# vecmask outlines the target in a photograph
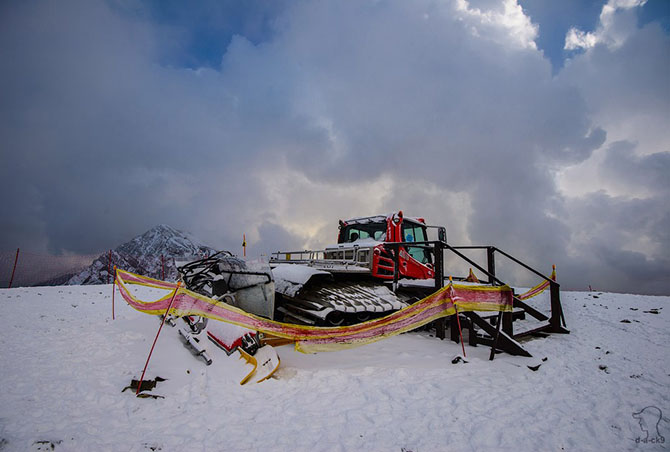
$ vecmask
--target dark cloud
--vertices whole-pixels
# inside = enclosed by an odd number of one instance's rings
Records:
[[[670,192],[670,151],[653,153],[649,155],[636,155],[636,144],[625,141],[619,141],[611,144],[607,151],[602,171],[608,176],[616,179],[622,183],[642,187],[649,187],[652,191],[667,196]]]
[[[579,274],[570,275],[571,282],[581,280],[596,287],[622,292],[637,293],[667,294],[670,290],[670,281],[667,276],[670,272],[670,261],[668,257],[668,228],[670,224],[670,210],[663,202],[663,198],[639,199],[631,199],[610,196],[604,193],[595,193],[570,201],[570,223],[573,228],[572,249],[570,250],[568,272],[574,271],[573,262],[580,268]]]
[[[258,233],[260,240],[254,243],[249,250],[252,255],[265,255],[267,256],[276,251],[294,251],[304,249],[303,245],[306,239],[286,230],[283,226],[270,222],[263,222],[258,227]]]
[[[650,23],[639,29],[632,30],[625,13],[620,21],[616,14],[609,25],[598,30],[603,41],[573,59],[559,75],[560,80],[573,86],[578,86],[591,111],[593,120],[608,132],[608,142],[598,152],[597,156],[579,173],[587,186],[600,185],[601,191],[570,197],[566,200],[567,223],[572,231],[567,262],[573,270],[581,267],[580,272],[570,275],[571,281],[598,281],[597,286],[619,291],[665,294],[670,292],[668,277],[670,270],[668,233],[670,208],[667,202],[670,158],[666,119],[670,113],[670,91],[665,80],[670,76],[670,40],[657,23]],[[580,185],[581,180],[573,178],[571,183]],[[613,43],[611,36],[617,37],[619,43]]]
[[[664,294],[670,293],[670,258],[670,207],[667,202],[668,190],[667,174],[670,169],[670,153],[665,152],[642,156],[636,154],[636,144],[620,140],[608,146],[600,172],[607,178],[614,180],[625,191],[638,192],[641,188],[649,193],[645,197],[627,196],[611,196],[603,191],[567,200],[568,222],[573,232],[567,262],[571,265],[569,272],[575,271],[574,261],[581,260],[575,268],[581,268],[579,274],[569,275],[572,281],[582,280],[594,286],[622,292],[638,292]]]
[[[338,219],[398,210],[447,226],[452,241],[495,244],[542,268],[558,262],[569,286],[584,288],[592,280],[616,289],[623,268],[613,265],[617,257],[639,269],[667,265],[653,249],[667,249],[667,209],[654,216],[652,202],[668,190],[663,174],[667,158],[634,134],[651,124],[653,143],[667,143],[667,132],[645,118],[668,111],[667,92],[659,95],[667,69],[667,36],[652,23],[637,31],[619,48],[598,47],[577,55],[559,75],[534,43],[538,30],[514,3],[473,2],[423,2],[334,2],[290,3],[266,8],[257,3],[238,25],[216,19],[227,4],[197,31],[192,24],[214,6],[209,3],[184,16],[177,11],[158,17],[152,7],[132,2],[64,2],[57,5],[33,2],[3,4],[0,16],[0,53],[4,55],[0,77],[0,134],[3,138],[0,184],[11,219],[2,219],[1,249],[27,246],[54,252],[88,253],[112,247],[160,222],[193,232],[215,247],[238,250],[245,232],[250,252],[262,253],[286,247],[322,246],[335,240]],[[572,195],[559,188],[557,174],[567,168],[589,165],[600,157],[608,149],[602,170],[649,192],[643,201],[605,193]],[[220,23],[222,28],[212,33],[226,43],[201,52],[192,48],[198,36]],[[638,145],[624,152],[611,142],[626,139]],[[633,228],[645,237],[623,247]],[[635,209],[638,223],[619,213],[622,208]],[[660,290],[652,277],[638,291]],[[607,271],[595,278],[593,268],[606,264]],[[621,111],[633,112],[631,123]],[[630,93],[640,86],[641,96]]]

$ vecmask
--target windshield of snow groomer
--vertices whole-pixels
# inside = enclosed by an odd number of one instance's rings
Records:
[[[413,223],[405,220],[402,225],[403,242],[420,242],[427,241],[426,227],[417,223]],[[429,253],[427,249],[407,246],[406,248],[408,253],[415,259],[420,262],[425,264],[430,262]]]
[[[379,223],[355,224],[348,225],[341,231],[338,243],[347,243],[362,239],[373,239],[379,241],[384,241],[386,238],[386,222],[377,222]]]

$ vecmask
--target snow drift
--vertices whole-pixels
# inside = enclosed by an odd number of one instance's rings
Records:
[[[312,355],[296,354],[290,345],[276,348],[283,364],[273,378],[258,385],[239,387],[244,362],[221,353],[210,367],[205,366],[183,347],[173,329],[162,331],[146,376],[167,378],[152,391],[165,399],[139,399],[121,390],[140,374],[159,323],[156,318],[135,311],[116,298],[116,321],[111,321],[111,285],[1,289],[0,312],[7,325],[1,331],[0,447],[4,452],[32,450],[53,445],[54,450],[282,450],[315,451],[346,450],[425,451],[450,450],[643,450],[667,447],[667,443],[642,443],[643,439],[670,438],[667,418],[670,411],[670,365],[667,359],[667,345],[670,340],[670,297],[571,292],[561,294],[570,334],[524,342],[535,358],[514,357],[503,354],[488,362],[488,347],[467,347],[468,363],[451,364],[461,345],[436,339],[429,331],[412,332],[352,350]],[[651,405],[663,413],[657,424],[641,429],[641,415]],[[545,294],[532,300],[536,308],[548,304]]]

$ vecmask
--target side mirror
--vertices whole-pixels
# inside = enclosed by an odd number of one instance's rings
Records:
[[[438,240],[446,243],[447,241],[446,228],[444,227],[439,227],[438,230]]]

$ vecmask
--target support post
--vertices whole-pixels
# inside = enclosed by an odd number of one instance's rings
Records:
[[[496,331],[491,348],[489,359],[489,360],[493,360],[495,356],[496,350],[500,336],[501,325],[503,321],[502,316],[503,318],[503,313],[501,310],[499,314],[497,320]]]
[[[561,321],[563,316],[561,303],[560,302],[560,285],[554,281],[550,281],[550,290],[551,312],[551,316],[549,320],[550,328],[549,332],[556,333],[568,334],[570,331],[562,326]]]
[[[435,288],[438,290],[443,287],[444,277],[443,249],[440,242],[435,242],[434,245],[435,262],[434,271]]]
[[[495,247],[489,246],[485,249],[487,249],[487,270],[489,274],[495,277],[495,254],[494,256],[495,251]],[[496,284],[494,280],[489,276],[489,284],[494,285]]]
[[[453,314],[455,315],[450,316],[450,337],[451,341],[458,343],[459,342],[459,338],[458,325],[456,317],[457,314]]]
[[[505,333],[513,337],[513,312],[503,312],[502,315],[502,328]]]
[[[505,333],[511,337],[513,336],[513,312],[505,312],[498,316],[497,323],[497,331],[502,327],[502,329]],[[495,263],[495,254],[496,248],[492,246],[487,246],[487,270],[491,275],[495,276],[496,272]],[[497,285],[496,282],[490,279],[488,284]],[[491,360],[494,353],[492,351]],[[494,342],[497,343],[497,338]]]
[[[399,246],[395,246],[397,247],[393,247],[393,259],[394,265],[393,286],[393,290],[394,294],[396,292],[398,287],[399,271],[399,255],[400,251]]]
[[[13,281],[17,264],[20,250],[20,248],[17,248],[16,254],[15,257],[15,261],[14,263],[12,272],[8,287],[11,288],[12,286]]]
[[[468,328],[469,334],[468,333],[469,341],[469,345],[473,347],[477,346],[478,341],[477,337],[477,333],[472,322],[469,317],[466,317],[467,321],[466,328]]]
[[[434,242],[433,248],[435,257],[434,270],[434,280],[435,284],[434,286],[436,291],[443,287],[444,277],[443,250],[441,242]],[[436,333],[436,337],[442,340],[446,337],[446,318],[441,318],[435,322]]]

